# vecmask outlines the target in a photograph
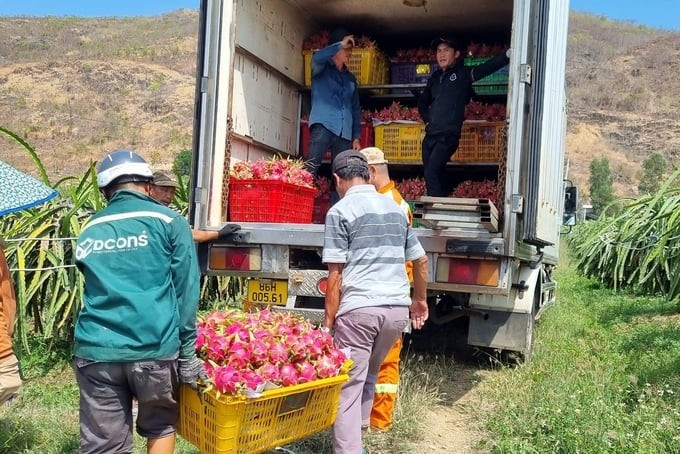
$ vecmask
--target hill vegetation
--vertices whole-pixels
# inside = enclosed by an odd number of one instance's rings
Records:
[[[36,148],[53,179],[82,173],[91,160],[95,160],[114,147],[133,147],[149,158],[154,166],[168,168],[177,152],[191,147],[197,25],[197,11],[180,10],[160,17],[114,18],[0,18],[0,30],[4,38],[0,43],[0,117],[4,126],[22,135]],[[615,190],[619,196],[636,196],[642,160],[654,152],[660,152],[672,166],[680,152],[680,121],[674,113],[679,109],[680,34],[667,32],[581,13],[572,13],[570,19],[566,88],[568,96],[567,176],[587,195],[590,160],[595,156],[606,156],[611,164]],[[2,143],[0,159],[32,172],[30,159],[10,144]]]

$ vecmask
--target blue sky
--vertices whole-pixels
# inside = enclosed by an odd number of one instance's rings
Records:
[[[602,15],[611,19],[629,21],[639,24],[676,31],[680,31],[680,0],[570,0],[570,6],[572,10]]]
[[[200,0],[0,0],[0,15],[4,16],[25,15],[34,16],[57,15],[73,15],[89,17],[104,16],[128,16],[161,14],[179,8],[198,8]],[[658,28],[680,31],[680,0],[571,0],[571,9],[600,15],[617,20],[623,20]]]
[[[181,8],[199,9],[200,0],[0,0],[0,16],[16,16],[20,15],[33,16],[44,16],[49,15],[60,16],[69,15],[89,17],[155,15],[164,13]]]

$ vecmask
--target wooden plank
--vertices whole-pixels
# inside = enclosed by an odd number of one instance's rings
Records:
[[[481,223],[489,232],[494,233],[498,232],[498,223],[496,222],[492,222],[482,221]]]
[[[498,232],[498,211],[495,205],[487,198],[470,198],[422,197],[419,201],[415,202],[414,219],[418,219],[421,225],[428,228],[437,229],[460,229],[477,232],[484,231],[494,233]]]
[[[443,210],[467,211],[476,212],[480,210],[480,207],[477,205],[459,205],[441,204],[437,203],[435,204],[424,204],[420,206],[416,205],[416,210],[421,210],[425,209],[430,210],[430,209]]]
[[[436,197],[422,196],[416,203],[420,202],[425,203],[437,203],[448,204],[471,205],[478,205],[482,201],[488,201],[488,199],[468,198],[444,197]]]
[[[453,228],[462,229],[467,231],[488,232],[486,228],[480,224],[450,221],[431,221],[434,229],[438,229]],[[428,222],[427,220],[424,222]]]
[[[480,212],[484,213],[485,211],[489,211],[497,218],[499,217],[497,208],[495,206],[492,202],[488,202],[490,203],[484,205],[480,205]]]
[[[414,215],[414,218],[419,219],[454,221],[463,222],[478,223],[484,220],[490,222],[494,219],[497,223],[497,219],[490,216],[485,216],[483,217],[478,213],[449,212],[436,210],[438,211],[428,211],[422,214]]]
[[[487,217],[483,219],[477,219],[473,220],[454,215],[433,215],[427,214],[422,218],[418,218],[421,224],[431,228],[456,227],[477,230],[482,229],[493,233],[498,232],[498,221],[493,218]]]
[[[415,219],[430,219],[437,220],[435,219],[448,220],[465,220],[471,222],[479,222],[483,221],[492,222],[498,222],[498,219],[490,213],[466,212],[446,210],[427,210],[425,211],[412,213]]]
[[[414,217],[420,218],[431,219],[436,219],[440,218],[446,220],[453,217],[463,220],[463,219],[468,220],[471,222],[478,222],[482,219],[480,213],[476,212],[462,212],[458,211],[438,210],[427,210],[421,213],[414,214]]]
[[[468,211],[486,208],[492,212],[498,217],[498,210],[494,203],[488,199],[484,198],[479,199],[465,198],[452,198],[430,197],[421,197],[420,201],[415,202],[415,209],[459,209]]]

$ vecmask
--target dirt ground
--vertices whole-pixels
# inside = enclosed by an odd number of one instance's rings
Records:
[[[481,425],[480,415],[489,409],[489,403],[484,400],[485,379],[494,372],[483,368],[478,365],[457,363],[456,367],[455,380],[446,384],[443,390],[444,396],[443,402],[433,408],[429,415],[426,425],[428,431],[427,436],[420,446],[423,453],[436,454],[452,453],[461,454],[476,454],[489,453],[491,444],[487,435]]]

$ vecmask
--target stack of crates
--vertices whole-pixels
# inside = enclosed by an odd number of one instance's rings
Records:
[[[474,91],[478,94],[507,94],[507,88],[509,76],[507,65],[494,73],[489,75],[473,84]],[[464,66],[477,66],[490,60],[493,57],[481,57],[479,58],[464,58]]]

